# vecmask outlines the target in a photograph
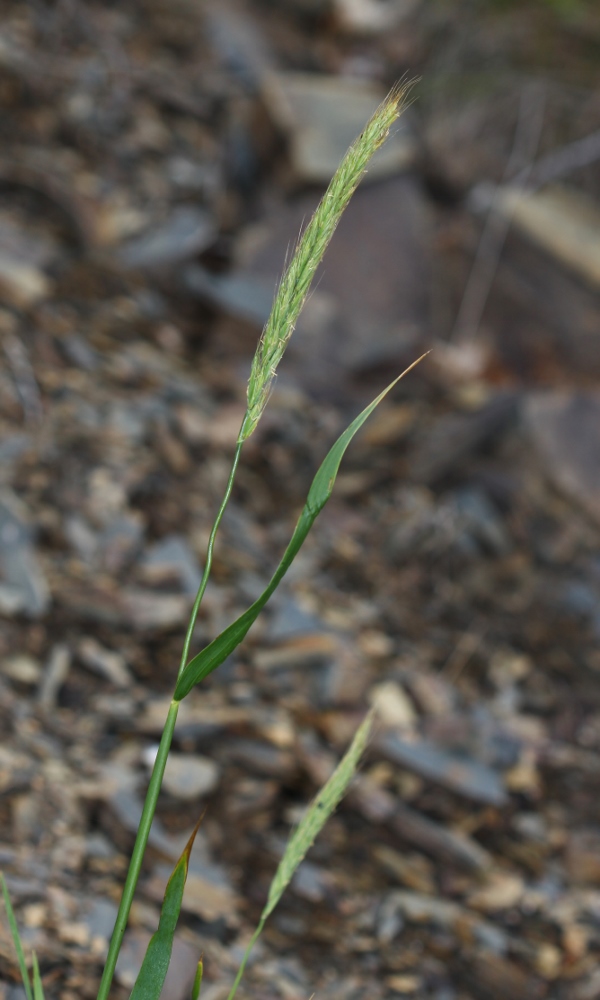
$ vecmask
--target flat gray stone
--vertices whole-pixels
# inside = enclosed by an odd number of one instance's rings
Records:
[[[216,763],[208,758],[199,755],[170,753],[163,780],[163,789],[174,797],[186,801],[194,800],[202,797],[213,791],[219,782],[219,769]]]
[[[560,390],[531,394],[523,403],[523,417],[526,428],[549,477],[556,486],[581,505],[596,521],[600,521],[600,392]]]
[[[182,535],[171,535],[147,548],[140,562],[140,568],[143,575],[144,582],[149,584],[164,583],[174,579],[179,585],[184,593],[194,598],[200,585],[202,575],[198,561],[188,542]]]
[[[267,108],[276,124],[288,137],[292,168],[299,181],[312,183],[328,183],[349,147],[361,132],[385,96],[385,90],[363,78],[292,72],[268,73],[263,86],[263,94]],[[393,175],[407,168],[416,158],[416,145],[401,118],[393,134],[372,158],[364,180],[370,181]]]
[[[344,379],[380,370],[400,372],[406,361],[414,360],[425,341],[429,312],[429,214],[418,180],[407,174],[359,188],[349,204],[314,279],[313,287],[281,367],[309,393],[328,399],[343,391]],[[249,232],[240,249],[240,270],[263,287],[276,288],[284,260],[318,205],[319,192],[303,196],[278,209],[262,226]]]
[[[216,232],[214,221],[211,215],[203,209],[190,205],[182,205],[174,208],[171,214],[162,226],[151,229],[132,240],[120,249],[119,256],[122,265],[130,269],[165,267],[190,258],[206,249],[215,238]]]
[[[28,524],[24,507],[15,495],[9,490],[4,490],[0,495],[0,570],[2,579],[0,583],[0,611],[8,615],[23,613],[33,617],[41,617],[49,607],[50,597],[47,582],[33,546],[33,532]]]
[[[509,800],[500,775],[484,764],[466,757],[456,755],[426,742],[410,743],[401,739],[392,733],[388,732],[375,738],[373,745],[375,752],[389,761],[436,783],[470,800],[498,807],[505,806]]]

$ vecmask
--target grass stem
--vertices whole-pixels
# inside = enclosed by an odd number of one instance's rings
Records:
[[[153,769],[139,825],[135,843],[121,900],[98,993],[97,1000],[107,1000],[126,928],[156,808],[177,718],[179,703],[173,701],[170,706]]]
[[[215,539],[230,496],[244,441],[253,433],[265,407],[276,371],[309,290],[314,274],[344,210],[366,169],[372,155],[384,142],[391,127],[405,106],[410,84],[403,83],[394,88],[376,111],[342,161],[310,222],[303,233],[281,282],[252,364],[247,393],[247,410],[242,423],[226,488],[210,533],[202,579],[190,614],[177,675],[179,681],[188,663],[195,625],[211,571]],[[175,729],[180,699],[172,699],[154,764],[97,999],[108,1000],[110,990],[156,809],[164,773]],[[325,460],[330,463],[316,478],[310,493],[306,529],[299,544],[331,492],[340,459],[349,441],[378,400],[353,423]],[[234,995],[249,954],[266,918],[277,901],[274,896],[263,913],[260,925],[251,942],[230,996]],[[289,872],[279,867],[273,891],[275,895],[287,885]],[[175,693],[183,697],[198,679],[194,677],[191,685],[180,685]]]
[[[205,564],[200,585],[191,613],[184,642],[177,678],[179,679],[187,662],[195,625],[202,600],[206,589],[212,566],[212,559],[215,540],[225,509],[230,497],[236,472],[240,458],[243,440],[238,440],[225,492],[218,512],[212,527],[208,543]]]
[[[98,993],[97,1000],[107,1000],[126,928],[144,857],[156,808],[177,719],[180,702],[173,700],[170,706],[153,768],[123,892]],[[216,536],[231,493],[243,442],[238,441],[224,495],[210,533],[202,578],[189,619],[177,676],[181,675],[188,659],[194,629],[211,570],[213,553]]]

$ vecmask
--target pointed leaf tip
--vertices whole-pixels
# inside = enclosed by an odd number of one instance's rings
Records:
[[[191,1000],[199,1000],[200,993],[203,976],[203,958],[201,957],[198,963],[196,973],[192,990],[192,995]]]
[[[42,982],[36,953],[32,952],[33,974],[33,986],[34,1000],[45,1000]]]
[[[174,937],[181,908],[189,864],[189,860],[195,839],[204,816],[204,811],[196,825],[169,879],[166,887],[157,930],[150,940],[137,978],[130,996],[130,1000],[159,1000],[170,963]]]
[[[342,459],[352,439],[380,403],[403,377],[413,369],[427,354],[423,354],[391,382],[355,419],[332,446],[314,478],[306,502],[306,508],[315,518],[331,496]]]
[[[197,822],[194,827],[182,854],[182,858],[186,857],[186,866],[189,865],[189,860],[198,832],[206,814],[206,807],[202,812]]]

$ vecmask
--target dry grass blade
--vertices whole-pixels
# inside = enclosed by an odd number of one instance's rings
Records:
[[[267,903],[261,916],[263,920],[269,916],[277,904],[299,865],[324,825],[337,807],[343,796],[356,770],[358,762],[364,751],[370,736],[374,712],[370,712],[357,731],[348,750],[332,775],[313,801],[289,841],[270,888]]]
[[[277,905],[296,871],[321,830],[336,808],[343,797],[356,771],[358,763],[370,738],[374,712],[370,711],[355,734],[349,748],[334,772],[308,808],[303,818],[289,840],[270,887],[268,898],[257,927],[246,950],[243,960],[227,1000],[233,1000],[242,977],[248,958],[262,930],[267,919]]]

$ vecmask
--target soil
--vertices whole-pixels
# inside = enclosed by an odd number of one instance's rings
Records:
[[[430,1000],[593,1000],[600,997],[600,478],[600,248],[593,222],[600,203],[599,15],[594,3],[336,0],[219,0],[126,0],[119,4],[5,0],[0,19],[0,858],[27,949],[37,950],[47,999],[94,998],[146,787],[174,684],[186,625],[243,414],[250,361],[286,254],[324,189],[329,167],[371,103],[403,75],[420,77],[391,152],[360,188],[334,238],[258,430],[248,441],[217,542],[213,570],[192,644],[196,652],[260,595],[286,546],[315,471],[338,434],[391,377],[426,349],[432,354],[389,395],[348,451],[332,497],[279,590],[240,648],[183,703],[158,812],[114,987],[115,1000],[127,997],[157,921],[165,882],[200,812],[207,809],[195,849],[165,999],[186,1000],[200,954],[206,963],[202,1000],[225,1000],[287,837],[348,744],[369,703],[378,706],[377,730],[348,797],[324,830],[263,933],[238,996],[270,1000]],[[24,997],[7,924],[0,922],[0,1000]],[[516,184],[527,198],[506,209]]]

